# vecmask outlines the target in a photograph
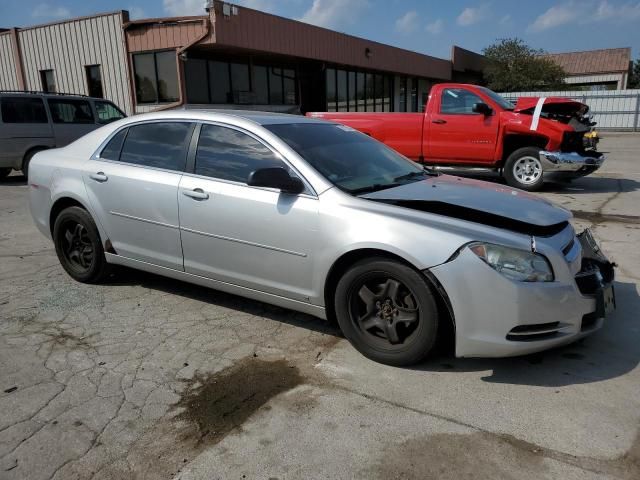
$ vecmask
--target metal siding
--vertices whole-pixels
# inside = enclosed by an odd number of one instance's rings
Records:
[[[49,25],[18,30],[18,34],[21,42],[27,89],[41,90],[39,70],[54,69],[58,90],[71,93],[88,94],[84,66],[99,64],[101,68],[104,96],[115,103],[128,114],[134,113],[126,63],[127,57],[125,47],[121,13],[111,13]],[[0,57],[0,66],[4,66],[4,60]]]
[[[11,33],[7,31],[7,33],[0,34],[0,89],[11,90],[16,90],[19,88],[14,53],[14,48]]]
[[[322,28],[249,9],[238,7],[239,13],[226,18],[221,12],[222,2],[215,2],[215,43],[221,46],[226,46],[290,56],[306,58],[369,69],[444,80],[451,79],[451,63],[447,60],[440,59],[336,32]],[[368,59],[365,54],[365,48],[371,49],[371,55]]]
[[[179,48],[184,46],[198,38],[206,32],[201,19],[197,19],[191,21],[180,23],[153,25],[139,25],[133,26],[127,29],[126,34],[129,44],[129,51],[133,53],[154,50],[159,50]],[[203,43],[207,42],[206,38]]]

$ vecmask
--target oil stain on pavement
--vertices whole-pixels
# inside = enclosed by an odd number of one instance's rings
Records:
[[[285,360],[267,361],[249,357],[226,369],[211,375],[195,376],[175,407],[184,410],[176,416],[176,419],[190,422],[196,428],[195,439],[199,444],[215,444],[236,428],[241,426],[250,416],[275,396],[302,384],[304,380],[296,367],[289,365]]]

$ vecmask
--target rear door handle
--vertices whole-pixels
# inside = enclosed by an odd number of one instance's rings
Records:
[[[447,122],[446,120],[440,119],[436,119],[432,120],[432,123],[437,124],[446,124]]]
[[[183,194],[188,197],[198,200],[205,200],[209,199],[209,194],[205,192],[201,189],[199,188],[195,188],[197,189],[189,190],[183,190]]]
[[[96,172],[98,173],[90,174],[90,178],[98,182],[102,183],[107,181],[108,179],[108,177],[103,173],[105,172]]]

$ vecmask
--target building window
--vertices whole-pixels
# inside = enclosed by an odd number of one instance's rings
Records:
[[[152,103],[163,103],[174,102],[178,100],[178,84],[176,59],[174,51],[157,52],[140,54],[134,54],[133,59],[136,89],[137,104]]]
[[[407,77],[400,77],[399,88],[399,112],[407,112]]]
[[[253,66],[252,77],[253,90],[255,103],[260,105],[269,104],[269,90],[268,67],[264,66]]]
[[[210,102],[216,104],[231,103],[231,87],[229,69],[229,64],[225,62],[211,61],[208,62],[209,70],[209,76]]]
[[[392,85],[390,76],[384,74],[338,70],[327,68],[326,73],[326,85],[327,111],[351,111],[362,112],[367,111],[374,112],[391,111]]]
[[[357,111],[356,86],[356,72],[352,71],[348,71],[348,111]]]
[[[185,70],[187,97],[190,103],[232,104],[285,105],[295,105],[297,101],[297,79],[296,70],[263,65],[251,65],[247,63],[218,61],[199,59],[190,59],[186,63]]]
[[[348,111],[347,96],[347,72],[344,70],[337,70],[337,110],[341,112]]]
[[[54,74],[54,70],[41,70],[40,73],[42,88],[43,92],[53,93],[57,92]]]
[[[97,98],[104,98],[101,74],[101,69],[100,65],[92,65],[90,66],[85,66],[85,70],[87,82],[88,92],[89,96]]]

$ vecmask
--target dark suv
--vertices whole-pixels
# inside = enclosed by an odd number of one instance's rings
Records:
[[[63,147],[87,133],[113,121],[118,120],[126,116],[116,105],[107,100],[79,95],[31,92],[0,91],[0,179],[6,177],[13,169],[22,171],[27,176],[29,162],[35,153],[45,149]]]

